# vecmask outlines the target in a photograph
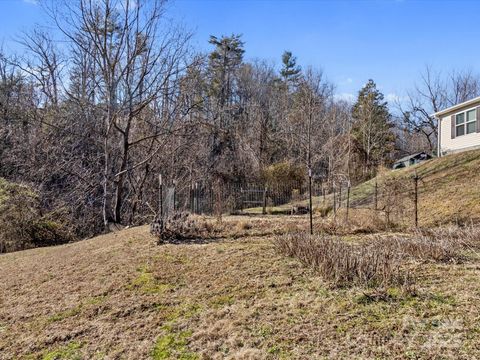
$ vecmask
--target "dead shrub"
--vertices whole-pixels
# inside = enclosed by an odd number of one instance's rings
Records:
[[[388,227],[394,227],[408,218],[407,211],[410,208],[412,199],[411,198],[412,193],[411,188],[411,182],[401,178],[393,176],[385,178],[380,186],[379,192],[382,194],[379,203],[379,207],[385,216],[385,220]]]
[[[382,287],[408,282],[408,277],[400,274],[400,262],[401,258],[392,247],[369,243],[351,244],[333,236],[323,235],[310,236],[304,233],[280,235],[274,238],[274,245],[280,252],[288,256],[295,257],[321,274],[326,280],[331,281],[335,286],[356,285]]]
[[[194,216],[186,212],[176,212],[164,219],[160,219],[156,218],[150,226],[150,232],[158,238],[158,243],[174,242],[183,240],[202,239],[210,237],[215,231],[215,226],[204,219]]]
[[[236,223],[236,227],[238,231],[242,231],[249,230],[252,228],[252,224],[251,223],[247,221],[241,220]]]
[[[265,182],[271,186],[280,186],[287,183],[296,184],[302,184],[305,179],[305,171],[303,167],[297,164],[289,162],[279,162],[269,166],[263,171],[262,176]]]
[[[333,210],[333,206],[329,204],[330,205],[325,205],[319,206],[314,208],[314,213],[319,214],[320,214],[321,217],[325,217],[329,215]]]
[[[314,226],[316,231],[334,235],[361,234],[368,234],[390,230],[391,230],[391,223],[388,225],[383,216],[377,211],[369,209],[349,209],[348,221],[346,221],[346,209],[342,208],[337,210],[336,216],[331,216],[324,218],[317,219]]]
[[[451,242],[442,238],[434,238],[417,234],[413,235],[415,236],[408,236],[392,235],[384,236],[376,235],[368,241],[370,242],[375,246],[389,247],[400,256],[405,259],[412,259],[424,261],[446,262],[457,261],[461,260],[462,257],[458,250],[460,250]]]
[[[455,225],[433,228],[423,228],[415,230],[415,233],[428,237],[436,239],[441,239],[445,242],[449,242],[457,248],[476,249],[480,249],[480,227],[472,224],[465,226],[459,226]]]

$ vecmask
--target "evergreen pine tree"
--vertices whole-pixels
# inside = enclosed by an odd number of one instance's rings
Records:
[[[352,115],[354,122],[352,129],[352,136],[361,144],[364,154],[364,174],[367,176],[372,176],[376,166],[386,161],[391,153],[394,149],[394,135],[391,129],[393,126],[391,122],[391,116],[388,109],[387,104],[382,93],[378,90],[374,81],[370,79],[364,87],[360,91],[357,100],[352,109]]]
[[[209,72],[211,76],[211,95],[217,98],[220,109],[230,102],[232,94],[232,90],[234,74],[242,63],[243,59],[244,49],[243,50],[244,43],[241,39],[241,35],[232,35],[230,36],[223,36],[220,38],[213,36],[210,37],[209,43],[215,46],[215,49],[209,54]]]
[[[282,56],[282,68],[280,74],[282,78],[284,83],[289,87],[296,84],[299,80],[301,75],[301,67],[297,65],[297,58],[289,51],[285,51]]]

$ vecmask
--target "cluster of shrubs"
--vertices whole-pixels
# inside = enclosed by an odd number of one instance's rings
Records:
[[[371,243],[351,244],[339,238],[325,234],[313,236],[305,233],[292,233],[275,237],[274,242],[277,249],[285,255],[298,258],[304,264],[311,267],[327,280],[338,286],[343,286],[351,284],[374,286],[386,286],[403,281],[399,270],[400,256],[391,247],[378,247]]]
[[[175,212],[168,216],[164,217],[166,218],[156,217],[150,225],[150,232],[158,238],[158,243],[169,243],[188,240],[200,240],[210,237],[215,230],[212,224],[204,219],[186,212]]]
[[[304,167],[287,161],[273,164],[264,169],[261,176],[264,182],[270,186],[289,184],[303,184],[306,175]]]
[[[66,226],[65,226],[53,218],[58,218],[58,215],[50,213],[43,215],[38,194],[28,186],[9,182],[0,177],[0,253],[4,253],[9,252],[42,246],[56,245],[70,241],[74,239],[73,235],[68,231]]]
[[[356,285],[378,287],[386,287],[394,285],[413,285],[414,279],[406,265],[410,262],[423,262],[427,261],[440,262],[458,262],[464,260],[465,249],[478,249],[480,245],[480,228],[476,227],[459,228],[455,227],[437,229],[419,230],[407,235],[372,235],[362,242],[356,243],[348,242],[338,236],[330,235],[325,233],[313,236],[305,233],[294,233],[275,236],[274,244],[278,251],[287,256],[298,258],[304,264],[311,267],[327,280],[337,286]]]

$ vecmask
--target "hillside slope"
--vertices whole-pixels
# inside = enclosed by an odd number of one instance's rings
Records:
[[[468,359],[480,357],[480,341],[478,301],[480,268],[476,262],[461,264],[424,264],[420,269],[416,294],[404,297],[398,288],[389,289],[389,300],[373,301],[365,294],[368,290],[356,288],[333,288],[294,259],[286,258],[276,253],[268,236],[245,236],[236,240],[226,239],[199,244],[157,245],[146,227],[138,227],[67,245],[29,250],[0,256],[0,359],[279,359],[358,358],[398,359],[403,358],[443,358]],[[254,231],[257,220],[249,220],[251,227],[247,231]]]
[[[375,189],[377,185],[377,215],[383,218],[385,208],[391,208],[393,221],[400,225],[411,226],[414,222],[414,183],[413,178],[415,171],[420,178],[418,185],[418,213],[420,226],[433,226],[452,223],[461,223],[480,222],[480,150],[474,150],[432,159],[411,167],[397,170],[386,170],[380,173],[377,177],[353,187],[350,194],[350,209],[375,209]],[[308,206],[308,201],[304,199],[281,205],[267,208],[268,213],[290,213],[295,206]],[[320,196],[313,196],[313,207],[315,212],[321,209],[331,209],[333,205],[333,196],[331,192],[325,198]],[[244,213],[255,214],[261,214],[262,207],[244,209]],[[346,190],[343,186],[341,206],[342,210],[346,208]],[[337,187],[337,199],[336,206],[340,203],[338,199],[339,191]]]
[[[428,226],[457,222],[461,223],[480,220],[480,150],[475,150],[433,159],[408,168],[384,172],[376,178],[355,187],[351,190],[352,207],[374,207],[375,182],[377,182],[379,208],[385,205],[386,201],[404,201],[404,215],[412,223],[414,182],[412,178],[416,172],[420,179],[418,183],[418,203],[419,225]],[[396,196],[392,195],[391,191],[396,191],[400,194]]]

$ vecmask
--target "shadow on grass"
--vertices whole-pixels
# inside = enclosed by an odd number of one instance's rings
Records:
[[[231,238],[226,236],[219,235],[217,236],[212,236],[201,238],[203,237],[189,237],[175,238],[171,238],[167,240],[157,239],[157,244],[160,245],[169,245],[167,244],[179,245],[206,244],[219,242],[226,239]]]

